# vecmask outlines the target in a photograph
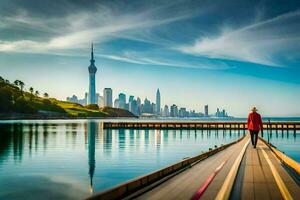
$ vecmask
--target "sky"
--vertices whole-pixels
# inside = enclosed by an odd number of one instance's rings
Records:
[[[112,87],[114,98],[121,92],[155,101],[156,89],[160,88],[162,105],[176,105],[200,112],[204,112],[204,105],[209,104],[209,113],[214,113],[218,107],[227,110],[231,116],[245,117],[252,106],[256,106],[263,116],[300,116],[300,65],[300,1],[278,0],[214,0],[200,0],[196,1],[182,0],[121,0],[117,1],[51,0],[0,0],[0,76],[12,81],[19,79],[26,83],[26,88],[32,87],[42,93],[47,92],[52,97],[63,99],[74,94],[81,98],[88,89],[88,71],[91,43],[94,42],[95,63],[98,69],[96,76],[96,90],[102,95],[104,87]]]

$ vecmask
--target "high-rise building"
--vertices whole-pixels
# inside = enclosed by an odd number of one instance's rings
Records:
[[[104,88],[103,94],[104,96],[104,106],[112,107],[113,106],[112,103],[112,89],[110,88]]]
[[[76,95],[70,96],[72,97],[67,97],[66,101],[67,99],[67,101],[83,105],[85,105],[83,106],[87,105],[87,101],[88,95],[89,94],[85,93],[85,97],[83,99],[79,99]]]
[[[130,95],[129,98],[129,104],[134,100],[134,96],[132,95]]]
[[[99,96],[98,103],[99,103],[99,107],[104,107],[104,97],[103,96]]]
[[[91,55],[90,66],[88,67],[89,75],[89,92],[88,103],[91,104],[97,104],[96,93],[96,84],[95,75],[97,71],[97,69],[95,65],[94,55],[93,50],[93,45],[92,43],[91,50]]]
[[[123,93],[119,93],[119,108],[125,109],[126,103],[126,95]]]
[[[188,115],[186,108],[180,108],[178,112],[179,112],[179,115],[177,116],[182,117],[187,117]]]
[[[220,110],[221,109],[217,108],[216,117],[220,117],[221,115]]]
[[[151,103],[147,98],[145,98],[143,107],[142,108],[142,113],[151,113],[152,110]]]
[[[208,117],[209,116],[208,111],[208,105],[205,105],[204,107],[204,111],[205,117]]]
[[[119,99],[115,99],[114,102],[114,108],[119,108]]]
[[[137,101],[137,115],[141,115],[142,109],[141,99],[138,97],[136,101]]]
[[[169,109],[168,105],[165,105],[164,108],[163,115],[164,117],[168,117],[169,115]]]
[[[133,99],[134,100],[130,101],[129,106],[129,111],[136,115],[138,115],[138,110],[137,101]]]
[[[178,117],[178,107],[174,104],[173,104],[170,109],[170,116],[173,117]]]
[[[156,104],[155,103],[151,103],[151,112],[149,113],[155,114],[156,112]]]
[[[158,115],[160,115],[161,105],[161,100],[160,93],[159,89],[157,89],[156,96],[156,108],[155,113]]]

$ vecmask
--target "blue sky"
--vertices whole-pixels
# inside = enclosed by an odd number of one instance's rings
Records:
[[[49,0],[41,1],[1,0],[0,5],[0,75],[11,80],[20,79],[24,81],[27,87],[33,87],[41,92],[47,92],[53,97],[63,99],[74,94],[83,97],[84,92],[88,90],[88,70],[91,41],[95,44],[97,91],[102,93],[104,87],[112,87],[115,96],[121,91],[135,96],[146,97],[154,101],[156,89],[160,87],[162,104],[174,104],[203,112],[204,105],[208,103],[211,114],[218,107],[227,109],[230,114],[236,116],[246,116],[252,106],[256,105],[264,116],[300,116],[299,100],[300,96],[300,1],[227,1],[223,0],[209,1],[189,1],[185,0],[163,1],[85,1]]]

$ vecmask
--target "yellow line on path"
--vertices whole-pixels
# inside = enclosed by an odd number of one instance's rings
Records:
[[[293,199],[286,186],[280,176],[270,159],[265,151],[261,148],[259,149],[261,149],[264,156],[271,170],[276,182],[279,189],[282,195],[285,200],[291,200]]]
[[[215,199],[216,200],[225,200],[229,199],[231,191],[233,187],[234,182],[238,171],[238,169],[242,160],[243,156],[250,141],[250,139],[248,139],[248,140],[243,147],[240,153],[236,159],[226,178],[224,182]]]

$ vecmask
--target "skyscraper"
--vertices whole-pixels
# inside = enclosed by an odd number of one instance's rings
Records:
[[[170,116],[173,117],[178,117],[178,108],[174,103],[170,108]]]
[[[93,45],[92,43],[91,50],[91,55],[90,66],[88,67],[89,75],[89,94],[88,103],[91,104],[95,104],[97,103],[96,94],[96,88],[95,83],[96,85],[95,75],[97,71],[97,69],[94,63],[95,63],[93,51]]]
[[[156,108],[155,113],[158,115],[160,115],[161,107],[161,102],[160,93],[159,89],[157,89],[156,96]]]
[[[165,105],[164,108],[163,116],[166,117],[170,116],[169,115],[169,109],[168,105]]]
[[[205,117],[206,117],[210,116],[208,114],[208,105],[205,105],[204,108]]]
[[[125,109],[126,101],[126,95],[123,93],[119,93],[119,108]]]
[[[104,106],[112,107],[113,106],[112,103],[113,105],[112,100],[112,89],[110,88],[104,88],[103,94],[104,96]]]
[[[119,108],[119,99],[115,99],[114,102],[114,108]]]

